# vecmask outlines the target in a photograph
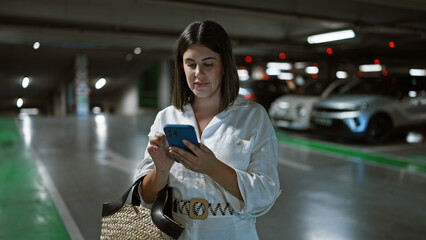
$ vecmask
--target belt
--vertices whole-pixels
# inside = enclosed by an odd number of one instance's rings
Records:
[[[189,201],[185,200],[181,200],[173,199],[173,206],[172,210],[177,213],[189,215],[190,218],[195,219],[206,219],[208,215],[216,216],[235,215],[237,214],[233,208],[231,207],[229,203],[223,204],[219,203],[215,204],[207,203],[209,202],[205,199],[194,198]],[[205,210],[208,209],[208,211]]]

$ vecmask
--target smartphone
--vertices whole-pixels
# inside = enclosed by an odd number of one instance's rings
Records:
[[[195,129],[194,127],[190,125],[180,124],[166,124],[164,127],[164,132],[166,137],[169,144],[169,146],[173,146],[181,148],[186,150],[192,153],[192,152],[187,146],[182,143],[182,140],[185,139],[189,141],[195,145],[198,146],[198,142],[196,134]],[[175,159],[176,162],[179,162],[176,158]]]

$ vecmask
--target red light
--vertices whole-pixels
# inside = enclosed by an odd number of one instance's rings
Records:
[[[251,56],[247,56],[246,55],[245,60],[247,63],[251,63],[252,61],[252,57]]]
[[[265,80],[269,80],[270,76],[268,74],[264,73],[263,72],[263,76],[262,79]]]
[[[312,65],[312,66],[319,67],[318,63],[314,62]]]
[[[391,48],[395,48],[395,43],[392,41],[389,42],[389,47]]]
[[[240,66],[239,69],[246,69],[246,67],[244,66]]]
[[[386,77],[387,75],[388,77],[388,71],[387,70],[383,70],[382,73],[382,75]]]
[[[331,55],[332,53],[333,55],[333,49],[331,48],[327,48],[326,52],[327,50],[327,54]]]
[[[313,79],[317,79],[318,78],[318,74],[311,74],[311,75]]]
[[[284,53],[279,53],[279,58],[281,59],[285,59],[286,58],[286,54]]]
[[[375,59],[374,62],[374,64],[379,65],[380,64],[380,60],[379,59]]]
[[[358,77],[363,77],[363,72],[362,71],[358,71],[358,74],[357,72]]]
[[[256,101],[257,99],[257,95],[253,93],[249,93],[245,95],[242,96],[245,98],[249,100]]]

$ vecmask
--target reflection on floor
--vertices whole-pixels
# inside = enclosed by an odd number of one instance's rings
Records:
[[[259,217],[257,223],[260,239],[295,239],[299,240],[370,239],[380,240],[405,239],[426,239],[426,175],[424,171],[426,151],[426,143],[386,146],[344,145],[321,141],[305,135],[278,131],[278,135],[280,139],[278,167],[283,193],[274,206],[266,215]],[[29,166],[19,164],[20,171],[31,171],[45,169],[43,174],[44,185],[39,181],[38,187],[56,191],[58,196],[52,198],[71,237],[75,239],[99,239],[101,206],[103,202],[116,199],[133,180],[136,165],[140,160],[147,144],[147,134],[156,114],[154,113],[141,116],[102,116],[55,118],[28,118],[18,121],[23,136],[21,140],[30,148],[21,150],[29,154],[28,159],[37,160]],[[14,161],[9,153],[16,147],[3,143],[0,161],[1,192],[6,187],[3,170],[12,168],[8,164]],[[0,229],[8,228],[11,223],[4,221],[6,209],[4,202],[4,195],[11,196],[17,194],[10,188],[0,195]],[[22,233],[17,230],[10,230],[10,236],[18,236]],[[51,229],[38,230],[32,229],[50,234]],[[403,166],[388,163],[394,161],[401,162]],[[17,212],[21,211],[18,207],[10,211]],[[45,211],[54,216],[56,211]],[[371,159],[383,157],[384,161]],[[52,181],[46,185],[46,177]],[[1,230],[0,239],[5,236]],[[61,237],[50,239],[67,239]]]
[[[34,161],[21,138],[14,119],[0,119],[0,239],[70,239],[65,227],[46,188],[43,183]]]

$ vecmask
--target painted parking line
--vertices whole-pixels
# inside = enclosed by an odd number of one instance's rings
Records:
[[[7,118],[0,118],[0,230],[0,239],[71,239],[47,188],[44,184],[36,165],[25,145],[13,119]]]
[[[313,168],[307,164],[299,163],[298,162],[293,160],[289,160],[285,158],[281,158],[281,156],[278,161],[278,163],[286,166],[289,167],[302,171],[311,171]]]
[[[332,144],[315,140],[308,140],[295,137],[288,136],[282,133],[277,132],[278,141],[288,144],[301,147],[307,148],[318,151],[338,155],[363,161],[367,163],[373,163],[391,167],[401,169],[408,171],[426,174],[426,163],[424,164],[418,161],[414,162],[411,162],[407,160],[394,157],[366,152],[359,149],[352,148],[343,146],[343,145]]]
[[[123,156],[120,154],[110,149],[106,149],[105,151],[106,155],[106,158],[101,160],[101,164],[102,164],[113,169],[118,170],[127,174],[134,174],[137,172],[133,169],[137,169],[130,163],[132,163],[132,159],[128,159]]]
[[[426,155],[413,155],[408,157],[411,159],[413,159],[423,161],[426,163]]]

